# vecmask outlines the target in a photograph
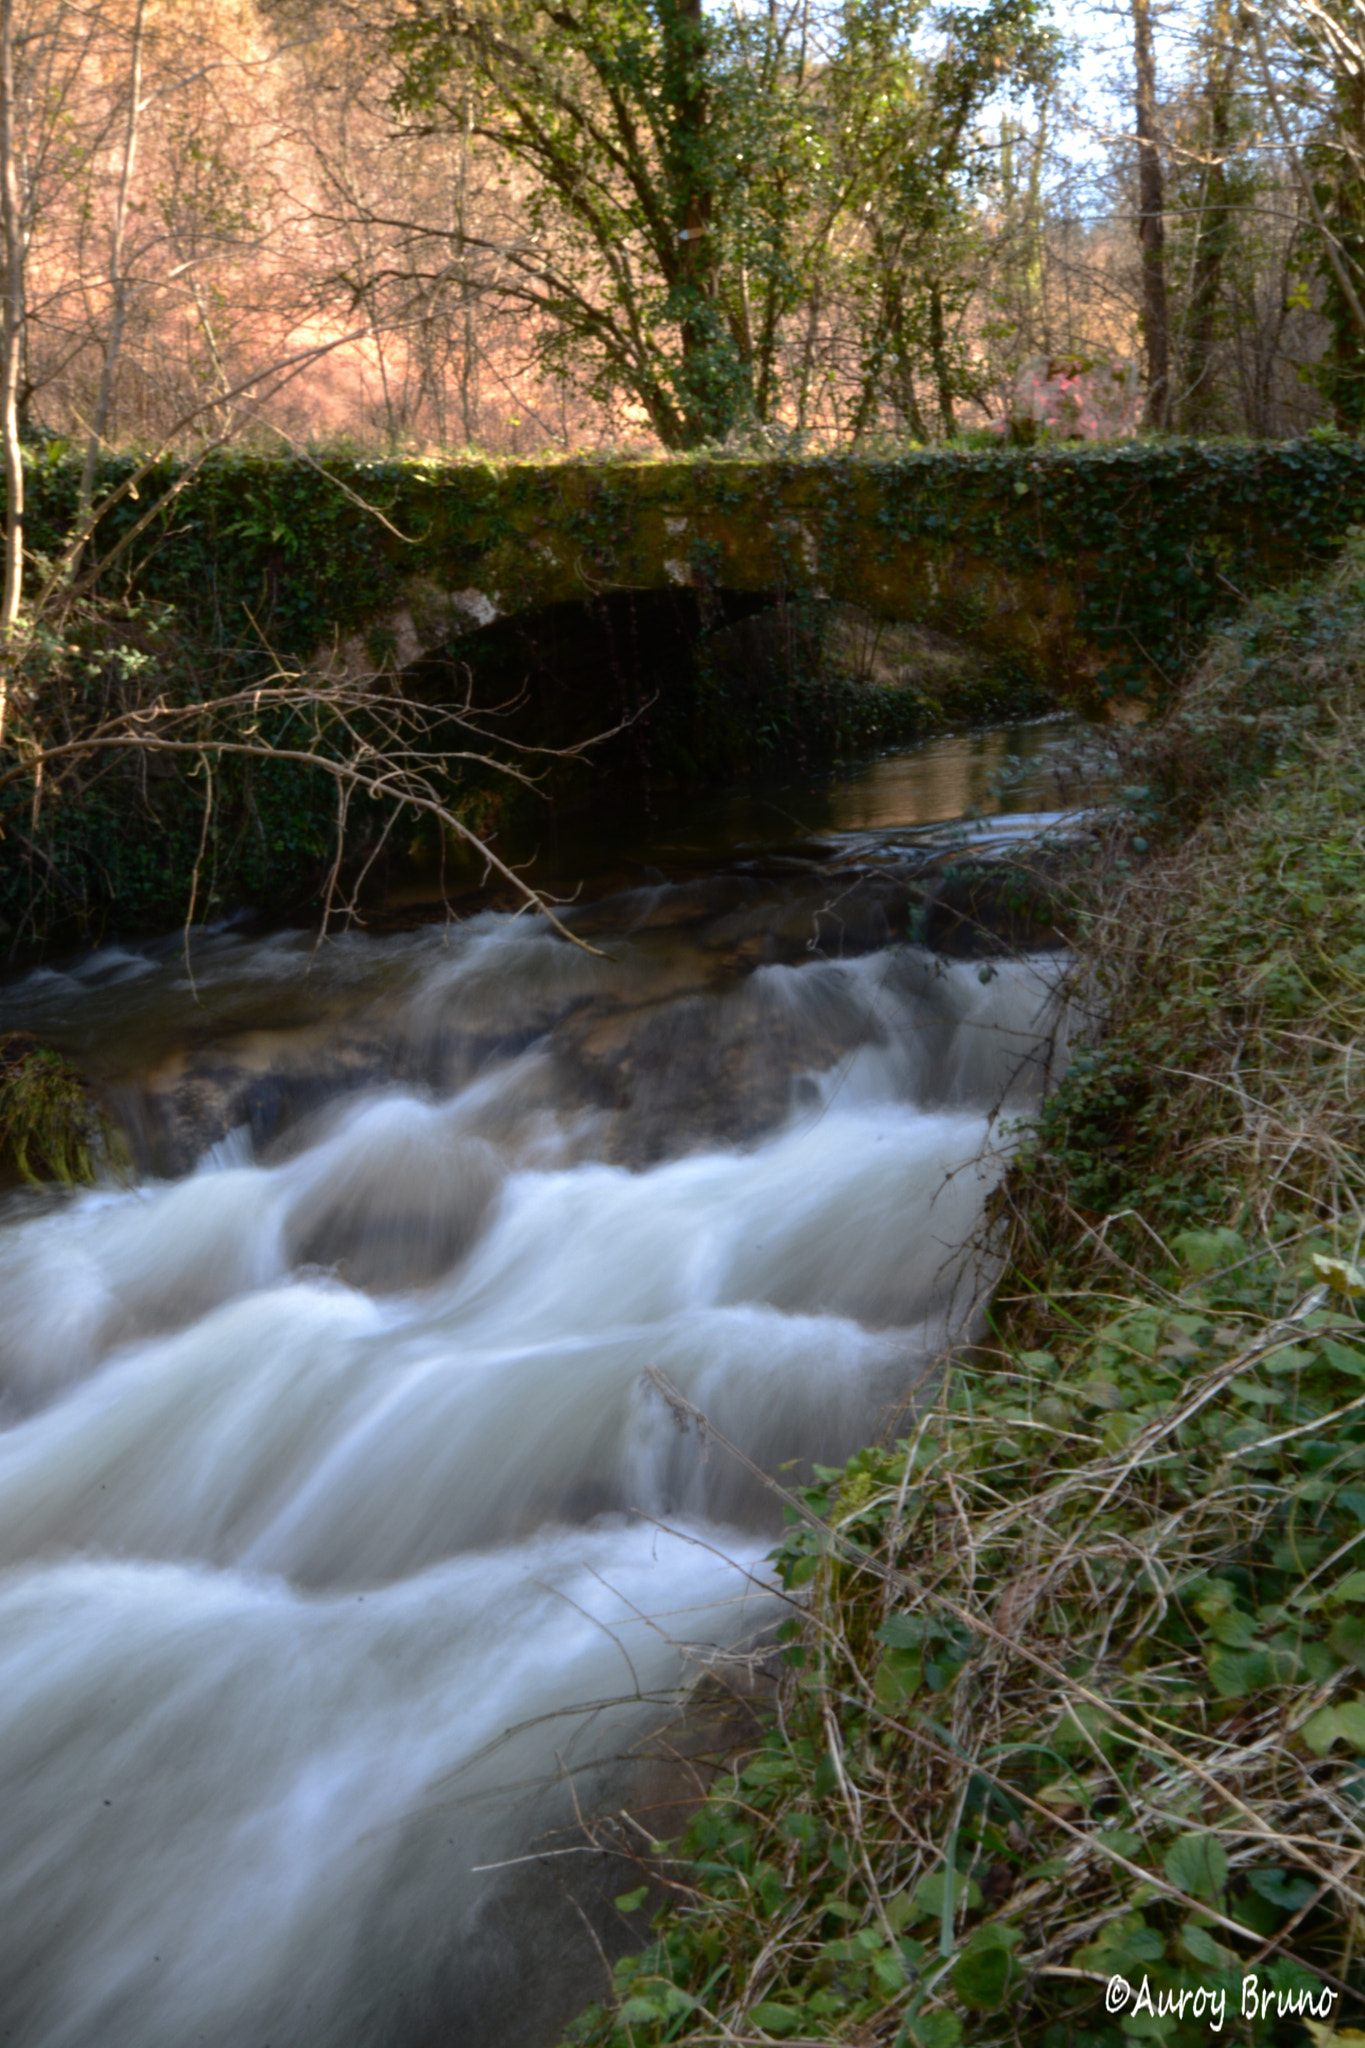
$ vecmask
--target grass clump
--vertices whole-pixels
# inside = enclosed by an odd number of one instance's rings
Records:
[[[1365,561],[1359,541],[1320,589],[1264,601],[1208,654],[1185,703],[1145,744],[1152,764],[1204,745],[1199,722],[1231,721],[1247,747],[1160,771],[1183,839],[1091,901],[1084,938],[1086,999],[1098,993],[1105,1026],[1049,1102],[1008,1183],[995,1221],[1010,1237],[992,1344],[954,1363],[912,1430],[790,1496],[776,1568],[790,1601],[777,1694],[762,1745],[723,1778],[659,1867],[669,1891],[651,1947],[617,1965],[613,1997],[578,2025],[593,2048],[835,2041],[871,2048],[1034,2042],[1041,2048],[1115,2048],[1144,2037],[1186,2048],[1217,2038],[1291,2047],[1360,2025],[1365,1999],[1365,1328],[1365,728],[1352,620],[1365,624]],[[1256,662],[1247,716],[1237,709],[1237,675]]]

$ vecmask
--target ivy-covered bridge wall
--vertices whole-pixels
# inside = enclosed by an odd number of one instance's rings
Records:
[[[951,635],[1066,702],[1162,690],[1218,616],[1255,588],[1289,581],[1331,551],[1351,524],[1365,519],[1365,444],[1336,439],[1271,445],[1195,444],[910,453],[894,457],[514,463],[219,457],[195,472],[121,559],[114,574],[213,623],[218,643],[301,661],[408,665],[454,647],[497,621],[633,593],[691,592],[702,613],[725,597],[835,600]],[[35,461],[30,478],[30,542],[51,550],[75,502],[75,464],[60,457]],[[178,477],[167,463],[105,514],[96,553],[106,551]],[[123,458],[105,469],[106,488],[133,471]]]

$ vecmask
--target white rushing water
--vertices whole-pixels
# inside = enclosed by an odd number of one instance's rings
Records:
[[[314,1111],[260,1157],[238,1131],[183,1178],[12,1206],[0,1230],[0,1814],[0,2041],[39,2048],[361,2048],[537,2042],[600,1965],[563,1960],[576,1921],[555,1880],[574,1860],[483,1870],[548,1842],[571,1847],[572,1798],[598,1805],[630,1791],[628,1752],[658,1717],[657,1701],[726,1646],[755,1641],[774,1616],[762,1568],[777,1519],[757,1483],[713,1445],[705,1457],[642,1375],[655,1367],[768,1471],[796,1458],[834,1462],[879,1428],[980,1297],[984,1272],[964,1251],[1001,1160],[1002,1120],[1032,1102],[1057,1057],[1056,962],[945,965],[904,947],[852,962],[762,967],[725,994],[684,993],[693,1072],[782,1047],[784,1108],[738,1141],[721,1142],[705,1116],[639,1163],[610,1108],[565,1093],[553,1044],[524,1028],[514,1049],[449,1054],[450,1033],[529,990],[560,990],[561,1013],[633,972],[629,948],[609,967],[517,925],[484,918],[457,943],[354,941],[347,959],[367,988],[389,977],[383,1026],[395,1042],[445,1046],[441,1085],[365,1087]],[[235,950],[237,969],[274,974],[293,941]],[[71,1015],[110,987],[104,972],[62,993]],[[664,1067],[680,1026],[656,1003]],[[12,991],[15,1018],[50,982]]]

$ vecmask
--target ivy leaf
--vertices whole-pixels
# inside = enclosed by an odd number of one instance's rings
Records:
[[[1312,1897],[1317,1887],[1306,1877],[1288,1875],[1283,1868],[1272,1868],[1248,1873],[1248,1884],[1259,1896],[1286,1913],[1296,1911]]]
[[[1359,1752],[1365,1753],[1365,1700],[1356,1699],[1335,1707],[1324,1708],[1312,1716],[1300,1731],[1307,1746],[1318,1756],[1324,1756],[1337,1739],[1344,1739]]]
[[[951,1973],[953,1987],[962,2003],[973,2010],[996,2010],[1003,2004],[1015,1975],[1011,1951],[1020,1938],[1019,1930],[991,1923],[974,1931],[962,1951]]]

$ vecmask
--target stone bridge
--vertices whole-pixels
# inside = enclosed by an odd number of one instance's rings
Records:
[[[188,609],[211,601],[228,634],[259,635],[296,661],[357,667],[459,656],[507,622],[631,612],[686,621],[700,631],[772,604],[844,607],[846,615],[946,637],[984,662],[1071,702],[1162,691],[1220,614],[1259,587],[1289,581],[1329,553],[1349,524],[1365,518],[1365,445],[1336,439],[1279,444],[1137,443],[1113,446],[914,451],[890,457],[619,459],[504,463],[227,456],[187,474],[167,465],[105,519],[102,540],[142,519],[153,484],[177,486],[127,557],[141,586]],[[30,479],[32,544],[51,545],[75,492],[76,464],[50,463]]]

